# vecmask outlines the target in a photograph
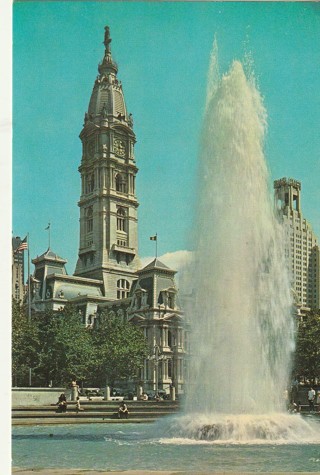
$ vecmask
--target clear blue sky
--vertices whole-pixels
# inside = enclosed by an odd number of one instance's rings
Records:
[[[221,70],[226,71],[233,59],[243,59],[245,50],[249,50],[254,60],[254,69],[269,116],[266,154],[272,180],[286,176],[302,181],[302,210],[320,238],[320,3],[280,3],[140,2],[20,2],[13,5],[13,235],[24,237],[29,231],[31,257],[42,254],[48,247],[47,223],[52,222],[51,249],[68,260],[67,273],[73,274],[77,256],[79,237],[79,208],[80,176],[77,170],[81,160],[81,144],[79,136],[97,71],[97,66],[103,55],[104,25],[110,25],[112,40],[112,53],[119,66],[118,78],[122,81],[128,110],[133,113],[137,142],[135,150],[138,167],[137,191],[139,202],[139,244],[141,257],[153,255],[155,246],[148,237],[159,232],[159,254],[188,249],[192,246],[188,239],[193,210],[198,148],[205,97],[207,71],[213,39],[217,34]]]

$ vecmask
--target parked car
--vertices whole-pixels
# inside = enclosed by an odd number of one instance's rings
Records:
[[[165,400],[170,399],[170,394],[167,394],[165,390],[160,389],[159,391],[158,389],[158,394],[160,398]],[[147,396],[148,394],[148,399],[151,400],[155,400],[156,398],[156,392],[153,390],[150,390],[146,391]]]
[[[110,391],[110,395],[111,397],[124,396],[124,390],[120,389],[122,388],[112,387]]]
[[[79,395],[80,399],[86,398],[90,400],[102,400],[104,399],[104,395],[103,390],[102,392],[100,388],[85,388],[80,391],[79,390]]]

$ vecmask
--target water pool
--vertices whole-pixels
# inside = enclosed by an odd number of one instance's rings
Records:
[[[197,441],[189,439],[167,438],[163,435],[161,424],[94,424],[43,426],[15,426],[12,432],[12,448],[13,466],[38,469],[43,468],[70,468],[108,470],[180,470],[201,472],[206,471],[246,471],[259,472],[320,471],[320,444],[315,443],[259,444],[216,443],[211,441]]]

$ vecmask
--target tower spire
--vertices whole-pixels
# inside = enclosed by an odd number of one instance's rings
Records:
[[[112,40],[110,36],[110,30],[109,26],[105,26],[105,31],[103,44],[105,45],[105,52],[104,57],[102,62],[99,66],[98,69],[100,74],[106,74],[111,71],[116,74],[118,70],[117,65],[113,60],[112,58],[110,44]]]
[[[83,152],[79,169],[81,176],[81,192],[79,204],[80,212],[80,237],[79,256],[75,272],[77,276],[103,280],[104,284],[104,295],[111,299],[117,299],[122,293],[122,284],[126,293],[135,278],[135,273],[139,266],[137,225],[138,221],[137,214],[138,203],[135,188],[135,178],[138,170],[135,165],[134,152],[135,137],[132,118],[127,112],[121,83],[117,77],[117,66],[112,57],[110,46],[111,40],[109,27],[104,27],[104,57],[98,67],[99,75],[95,81],[84,123],[80,136],[83,146]]]
[[[110,30],[109,26],[105,26],[105,31],[104,42],[103,42],[105,46],[106,50],[106,54],[111,54],[110,44],[112,40],[110,37]]]

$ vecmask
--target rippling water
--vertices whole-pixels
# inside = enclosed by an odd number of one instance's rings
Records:
[[[257,444],[249,441],[245,443],[195,440],[189,438],[173,437],[167,433],[171,417],[153,424],[97,424],[19,427],[13,427],[13,465],[28,468],[48,468],[53,467],[110,470],[182,470],[200,472],[209,470],[214,471],[320,471],[320,422],[310,417],[311,425],[317,429],[319,440],[301,444],[297,440],[280,444],[271,441]]]

